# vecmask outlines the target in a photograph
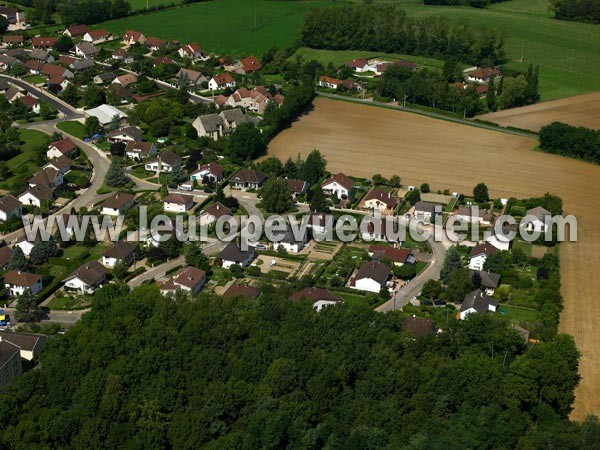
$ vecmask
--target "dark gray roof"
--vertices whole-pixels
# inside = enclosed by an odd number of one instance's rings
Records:
[[[0,369],[13,358],[16,354],[20,354],[20,349],[16,346],[9,342],[1,341],[0,344]]]
[[[19,348],[28,351],[33,351],[39,342],[47,340],[47,336],[39,334],[24,333],[20,333],[4,331],[0,331],[0,340],[3,341],[9,342]]]
[[[236,242],[230,242],[221,253],[221,259],[227,261],[232,261],[238,263],[245,261],[254,254],[254,250],[251,246],[245,251],[240,248]]]
[[[100,51],[95,46],[88,42],[80,42],[82,43],[77,44],[77,48],[85,55],[90,55],[98,53]]]
[[[385,283],[389,276],[390,270],[388,266],[382,263],[375,261],[370,261],[372,262],[367,262],[361,265],[356,275],[355,279],[358,280],[368,278],[370,278],[376,281],[381,285]]]
[[[219,130],[219,127],[223,127],[223,121],[221,117],[217,114],[209,114],[207,115],[199,116],[198,119],[202,124],[203,128],[208,132],[215,132]]]
[[[41,61],[45,61],[48,56],[50,52],[47,50],[42,49],[38,48],[31,51],[30,56],[33,60],[34,59]]]
[[[264,173],[256,170],[248,169],[242,169],[236,173],[232,178],[233,181],[246,183],[247,182],[257,183],[261,183],[268,177]]]
[[[479,289],[471,292],[466,295],[461,305],[460,312],[463,312],[469,309],[473,308],[478,313],[487,313],[489,310],[489,306],[497,306],[498,303],[489,296]]]
[[[296,239],[294,232],[289,224],[288,224],[285,236],[281,242],[290,244],[305,243],[308,241],[308,231],[306,227],[302,230],[301,226],[299,235],[300,239]]]
[[[412,316],[405,319],[402,324],[402,330],[410,334],[414,337],[423,337],[433,333],[435,330],[435,325],[433,321],[429,319],[416,317]]]
[[[415,212],[427,212],[432,214],[435,212],[435,208],[436,204],[430,202],[422,201],[417,201],[414,206]]]
[[[491,244],[487,242],[474,246],[470,253],[470,258],[476,257],[476,256],[484,254],[488,256],[498,251],[498,249]]]
[[[220,113],[221,117],[228,122],[233,122],[237,125],[248,122],[248,118],[241,109],[237,108],[236,109],[226,110]]]
[[[81,60],[75,60],[70,66],[72,69],[77,70],[85,70],[91,68],[95,65],[93,61],[89,59],[85,59]]]
[[[491,288],[495,289],[499,284],[500,279],[500,275],[492,272],[482,271],[479,272],[479,273],[481,277],[481,285],[486,288]]]

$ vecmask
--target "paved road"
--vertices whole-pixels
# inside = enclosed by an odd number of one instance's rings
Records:
[[[431,259],[428,266],[420,274],[397,291],[390,300],[376,308],[376,311],[385,312],[400,309],[411,301],[410,300],[419,295],[424,285],[428,280],[435,279],[439,279],[442,266],[445,258],[446,249],[452,244],[446,240],[442,242],[436,242],[433,237],[428,240],[432,251]],[[415,229],[415,222],[411,221],[409,225],[412,229]],[[427,229],[433,232],[433,227],[428,225]],[[423,229],[420,225],[419,229]]]
[[[43,100],[58,110],[66,118],[70,120],[77,118],[81,118],[86,116],[82,112],[78,111],[69,104],[39,88],[21,79],[5,75],[0,75],[0,77],[21,88],[28,91],[35,96]]]
[[[537,134],[530,132],[509,129],[472,120],[466,119],[462,119],[442,114],[410,107],[381,102],[365,99],[360,99],[343,96],[337,94],[333,94],[321,92],[317,92],[317,94],[323,97],[350,102],[376,106],[390,109],[394,109],[426,116],[437,119],[458,123],[465,125],[472,126],[489,130],[524,137],[537,139]]]
[[[40,320],[39,323],[52,323],[50,322],[58,323],[65,328],[69,328],[73,326],[82,316],[84,314],[90,311],[90,309],[84,309],[86,310],[68,311],[62,311],[56,310],[48,311],[46,318]],[[15,308],[9,308],[3,308],[8,314],[13,321],[16,313]],[[13,324],[17,322],[13,322]]]

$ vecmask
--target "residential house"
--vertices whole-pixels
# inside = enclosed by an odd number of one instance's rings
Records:
[[[0,221],[6,221],[13,217],[20,217],[22,213],[21,208],[22,204],[19,200],[11,195],[7,195],[0,198]]]
[[[39,75],[44,67],[45,63],[34,60],[28,60],[23,66],[24,68],[29,70],[29,73],[33,75]]]
[[[368,247],[368,252],[371,257],[376,260],[386,259],[392,261],[397,266],[401,266],[405,264],[412,264],[416,263],[416,259],[409,249],[398,248],[382,245],[373,244]]]
[[[325,289],[317,287],[306,287],[290,296],[289,299],[293,302],[297,302],[301,300],[307,300],[311,302],[314,309],[318,312],[323,308],[327,306],[342,304],[344,302],[341,297]]]
[[[309,184],[305,181],[301,180],[297,180],[285,179],[288,189],[292,194],[292,199],[295,200],[298,196],[302,196],[307,193],[309,188]]]
[[[350,287],[353,289],[371,292],[378,293],[386,286],[390,273],[389,267],[382,263],[375,261],[367,262],[362,264],[353,278]]]
[[[92,44],[88,42],[82,42],[75,45],[75,55],[85,58],[92,58],[98,54],[99,54],[100,50]]]
[[[194,90],[197,88],[201,87],[202,83],[208,81],[207,77],[200,72],[193,70],[189,69],[181,68],[176,76],[177,80],[177,84],[179,87],[184,86],[189,86]]]
[[[40,355],[46,346],[48,341],[47,335],[27,333],[20,333],[8,331],[0,331],[0,342],[6,342],[16,346],[19,350],[21,358],[28,361],[32,361],[39,358]]]
[[[112,82],[112,84],[117,84],[122,86],[125,87],[129,86],[131,84],[137,83],[138,79],[137,75],[132,73],[126,73],[126,74],[116,77]]]
[[[105,72],[94,76],[93,80],[94,84],[100,85],[103,84],[112,83],[112,82],[116,77],[116,75],[112,72]]]
[[[143,142],[131,140],[127,142],[125,150],[125,154],[128,158],[136,160],[141,160],[146,159],[157,154],[157,149],[155,144],[150,142]]]
[[[10,85],[6,79],[0,78],[0,94],[4,94],[10,87]]]
[[[526,224],[526,230],[530,232],[536,232],[545,233],[547,229],[546,220],[550,222],[552,215],[552,213],[546,209],[540,206],[527,210],[526,217],[530,216]]]
[[[231,209],[219,202],[215,202],[204,209],[200,216],[200,226],[206,226],[210,225],[215,222],[221,217],[226,216],[231,217],[232,214]]]
[[[470,223],[478,223],[481,225],[491,225],[493,217],[491,213],[482,209],[475,207],[470,206],[466,206],[458,209],[452,215],[457,219],[463,222]]]
[[[109,143],[121,142],[125,143],[134,142],[140,142],[143,135],[143,130],[135,126],[130,126],[128,127],[121,127],[107,133],[106,137]]]
[[[480,287],[488,296],[492,296],[499,285],[500,280],[501,276],[495,273],[487,271],[479,271],[478,273],[480,277],[481,283]]]
[[[466,73],[466,77],[467,81],[482,84],[489,84],[490,80],[495,79],[501,75],[501,71],[497,68],[493,67],[485,67]]]
[[[215,185],[222,181],[224,173],[224,168],[218,164],[214,162],[209,162],[211,163],[199,165],[197,170],[191,173],[190,176],[191,181],[196,180],[200,184],[206,184]]]
[[[71,25],[70,27],[66,28],[64,32],[62,33],[72,38],[77,37],[83,37],[89,31],[87,25]]]
[[[77,59],[71,63],[69,67],[75,72],[83,72],[88,70],[94,67],[95,63],[90,59],[86,59],[80,60],[81,59]]]
[[[111,84],[108,88],[111,93],[116,100],[123,104],[128,102],[133,96],[131,90],[118,84]]]
[[[414,338],[425,337],[432,334],[436,331],[435,323],[430,319],[424,318],[420,318],[413,315],[413,316],[405,318],[402,324],[402,331],[408,333]]]
[[[222,266],[225,268],[230,268],[231,266],[236,264],[245,267],[249,265],[254,258],[254,248],[249,246],[247,250],[242,250],[236,242],[230,242],[223,250],[220,255],[220,257],[222,260]]]
[[[5,54],[0,54],[0,69],[5,70],[9,70],[14,66],[17,64],[21,64],[19,60],[15,58]],[[2,81],[6,82],[6,79]]]
[[[50,51],[46,49],[39,48],[31,51],[29,55],[31,59],[41,62],[46,63],[53,63],[55,59],[54,58],[54,57]]]
[[[165,56],[158,56],[152,60],[153,67],[156,67],[162,64],[167,65],[172,64],[175,62],[173,60]]]
[[[197,117],[192,124],[196,130],[199,137],[208,137],[217,140],[223,136],[231,132],[241,124],[249,122],[249,118],[244,113],[241,109],[233,109],[231,110],[225,110],[218,114],[210,114]]]
[[[32,40],[32,46],[34,49],[39,48],[52,48],[56,42],[57,38],[55,37],[33,37]]]
[[[70,83],[68,80],[63,77],[58,76],[60,77],[53,77],[49,79],[48,84],[48,89],[53,92],[59,92],[64,90]]]
[[[182,213],[187,211],[193,208],[194,203],[193,196],[189,195],[175,193],[171,193],[163,199],[163,210],[166,212]]]
[[[159,38],[153,37],[148,37],[146,40],[145,44],[149,49],[153,51],[157,51],[161,49],[162,48],[166,47],[167,43],[168,42],[164,40]]]
[[[106,215],[117,216],[123,214],[125,211],[133,206],[135,201],[135,196],[127,193],[120,192],[116,192],[104,201],[101,205],[102,209],[100,214]]]
[[[146,42],[146,38],[143,33],[137,31],[131,30],[127,30],[124,34],[122,42],[128,46],[130,46],[136,44],[144,45]]]
[[[2,41],[5,47],[10,46],[15,46],[19,45],[20,46],[24,44],[24,36],[22,35],[4,35]]]
[[[436,212],[435,210],[436,204],[434,203],[423,201],[417,201],[414,206],[413,215],[416,219],[425,223],[435,223]]]
[[[13,86],[11,86],[6,92],[4,95],[9,102],[10,103],[14,102],[16,100],[24,95],[19,89]]]
[[[392,196],[390,192],[386,192],[380,189],[375,188],[368,192],[363,201],[364,204],[364,208],[379,212],[383,214],[387,214],[392,213],[398,205],[398,199],[394,196]]]
[[[227,299],[237,297],[242,297],[247,300],[253,300],[259,297],[260,293],[261,292],[259,288],[251,286],[237,284],[233,284],[222,293],[222,297]]]
[[[28,188],[23,194],[19,195],[18,199],[23,205],[30,206],[41,207],[44,202],[52,202],[53,196],[53,192],[51,188],[45,185],[41,184],[36,185]]]
[[[67,157],[62,155],[57,158],[50,159],[48,163],[42,167],[42,169],[51,168],[59,172],[63,176],[71,170],[72,165],[72,161]]]
[[[12,297],[18,296],[28,292],[32,295],[37,295],[42,289],[42,276],[37,274],[22,271],[10,270],[4,275],[4,284],[8,295]]]
[[[241,74],[249,74],[257,71],[262,69],[262,65],[256,57],[252,56],[248,56],[248,57],[240,59],[238,62],[233,65],[233,72]]]
[[[312,230],[313,237],[316,235],[323,236],[334,228],[334,218],[332,214],[328,214],[316,212],[310,212],[308,219],[308,223],[307,227]]]
[[[478,271],[482,271],[485,263],[488,257],[499,250],[491,244],[487,242],[475,246],[470,252],[469,257],[469,269]]]
[[[341,80],[334,78],[326,76],[321,76],[318,82],[319,86],[328,88],[333,89],[360,90],[360,86],[356,83],[350,80]]]
[[[25,95],[21,97],[20,96],[19,101],[20,101],[25,104],[25,105],[28,109],[30,111],[35,114],[39,114],[40,112],[40,103],[38,99],[33,97],[29,95]]]
[[[354,184],[353,180],[348,177],[342,173],[338,173],[325,180],[322,184],[322,189],[325,194],[331,196],[336,195],[338,199],[347,199]]]
[[[20,349],[9,342],[0,342],[0,389],[1,389],[15,381],[22,373],[22,364],[20,356]],[[0,13],[1,11],[3,7],[0,7]]]
[[[221,74],[215,75],[212,77],[208,83],[208,89],[212,91],[220,90],[228,88],[232,88],[235,87],[236,83],[233,77],[228,73],[226,72]]]
[[[202,52],[199,44],[193,41],[192,43],[182,46],[178,51],[179,56],[182,58],[189,58],[193,60],[198,60],[205,61],[210,58]]]
[[[56,62],[57,64],[69,67],[71,64],[77,60],[75,57],[70,56],[61,54]]]
[[[45,76],[49,79],[56,77],[61,77],[66,79],[70,79],[74,78],[74,74],[69,69],[59,66],[51,64],[46,64],[42,67],[41,74]]]
[[[275,97],[281,97],[283,100],[283,96],[273,96],[268,92],[264,86],[257,86],[250,90],[243,87],[237,90],[227,98],[224,104],[234,107],[242,107],[250,111],[256,112],[260,114],[264,113],[268,104],[274,101],[279,107],[281,102]]]
[[[121,61],[126,64],[129,64],[135,61],[134,56],[124,49],[117,49],[112,53],[111,58],[117,61]]]
[[[181,162],[182,158],[178,155],[170,151],[166,150],[161,152],[156,159],[154,159],[145,163],[145,170],[159,173],[164,172],[168,173],[173,171],[173,168],[176,164]]]
[[[200,269],[189,266],[181,269],[174,274],[173,278],[161,285],[160,290],[163,295],[174,293],[179,290],[193,295],[199,292],[206,282],[206,272]]]
[[[95,30],[91,30],[85,33],[82,38],[83,41],[94,44],[98,44],[109,40],[110,36],[110,32],[105,29],[97,29]]]
[[[267,175],[262,172],[256,170],[250,169],[240,169],[236,174],[232,176],[230,180],[230,184],[231,188],[236,189],[244,190],[253,189],[258,189],[263,186],[267,179]]]
[[[111,247],[106,250],[102,255],[102,265],[108,268],[114,268],[118,264],[123,264],[130,265],[133,261],[135,257],[137,246],[132,243],[125,241],[118,241]]]
[[[50,159],[57,158],[61,156],[70,156],[74,154],[77,150],[75,143],[71,139],[67,137],[49,144],[48,149],[46,153],[47,158]]]
[[[112,123],[117,116],[119,118],[118,125],[123,126],[127,124],[127,115],[120,110],[112,106],[107,104],[103,104],[95,108],[85,110],[85,113],[89,116],[93,116],[97,118],[102,126],[105,126]]]
[[[280,248],[284,248],[286,252],[291,253],[298,253],[304,249],[309,241],[308,235],[307,228],[297,227],[297,231],[300,236],[295,235],[292,228],[288,223],[287,229],[285,235],[282,240],[274,243],[274,246],[279,249]]]
[[[68,277],[64,281],[65,287],[85,294],[93,294],[98,287],[106,280],[107,269],[97,261],[92,261],[85,263],[78,268]]]
[[[53,189],[59,186],[63,183],[63,173],[51,166],[44,168],[33,175],[28,181],[29,186],[32,188],[38,186],[45,186],[51,189]]]
[[[355,59],[345,64],[349,67],[355,72],[358,73],[367,72],[371,70],[371,68],[366,58],[362,58],[358,59]]]
[[[463,320],[470,314],[475,313],[484,314],[490,312],[496,312],[498,303],[485,293],[478,289],[471,292],[466,295],[460,307],[459,314],[460,319]]]
[[[5,6],[0,6],[0,16],[3,16],[7,21],[9,25],[19,24],[25,21],[25,13],[16,8],[9,7]]]

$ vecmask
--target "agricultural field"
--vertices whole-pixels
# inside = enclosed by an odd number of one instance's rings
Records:
[[[492,196],[524,198],[551,192],[563,197],[565,213],[574,214],[578,221],[578,242],[563,244],[560,248],[562,292],[565,302],[560,324],[561,331],[573,335],[583,356],[580,368],[582,380],[578,389],[573,417],[580,418],[600,410],[600,358],[600,330],[595,322],[600,313],[600,304],[596,300],[600,285],[600,209],[594,206],[598,204],[597,193],[600,189],[600,166],[568,158],[534,151],[536,140],[463,125],[398,111],[324,99],[316,99],[314,111],[302,118],[272,141],[268,153],[283,160],[300,154],[305,156],[316,147],[326,156],[330,172],[342,171],[357,176],[371,176],[377,172],[387,177],[398,173],[404,185],[428,182],[433,190],[448,188],[452,191],[470,193],[474,185],[483,180],[488,185]]]
[[[478,119],[496,123],[502,126],[509,126],[538,131],[545,125],[555,121],[563,122],[575,126],[582,126],[595,129],[600,129],[600,93],[594,93],[571,97],[522,107],[499,111],[479,116]]]

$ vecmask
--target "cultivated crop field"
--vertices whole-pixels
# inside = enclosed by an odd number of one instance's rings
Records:
[[[559,121],[575,126],[582,126],[596,129],[600,129],[600,93],[596,93],[577,96],[516,108],[505,110],[478,116],[479,119],[496,123],[502,126],[510,126],[537,131],[542,127],[554,121]]]
[[[582,378],[575,405],[574,418],[600,412],[600,327],[596,326],[600,313],[600,277],[600,209],[597,194],[600,190],[600,167],[564,157],[533,151],[536,140],[467,126],[398,111],[324,99],[316,99],[314,111],[300,120],[273,140],[268,153],[283,159],[301,154],[305,156],[314,148],[321,150],[328,160],[328,169],[333,172],[340,171],[357,176],[370,176],[378,172],[387,177],[398,173],[404,185],[428,182],[434,190],[448,188],[453,191],[470,192],[476,183],[485,181],[494,196],[523,198],[550,192],[558,194],[563,198],[565,211],[578,217],[579,242],[561,246],[562,293],[565,299],[565,308],[561,317],[561,330],[573,335],[583,355],[580,370]]]

